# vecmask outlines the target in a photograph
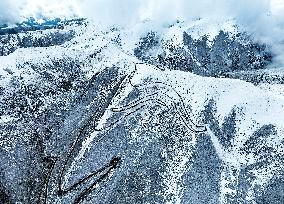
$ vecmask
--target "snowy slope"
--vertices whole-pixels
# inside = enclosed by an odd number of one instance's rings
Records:
[[[86,21],[79,24],[68,24],[61,28],[39,31],[33,31],[3,36],[13,42],[18,39],[19,44],[1,42],[10,52],[0,57],[0,148],[3,161],[0,165],[0,196],[14,203],[130,203],[264,203],[268,200],[272,202],[276,200],[284,201],[283,195],[277,193],[283,189],[284,120],[283,71],[266,67],[272,61],[268,46],[258,44],[245,35],[241,34],[231,21],[217,22],[209,27],[207,19],[188,24],[181,22],[158,29],[150,22],[140,23],[129,29],[120,30],[116,28],[105,30]],[[61,40],[57,44],[52,40],[37,46],[19,46],[26,35],[32,39],[48,39],[53,33],[72,33],[72,37]],[[272,192],[271,187],[277,184],[278,188]]]

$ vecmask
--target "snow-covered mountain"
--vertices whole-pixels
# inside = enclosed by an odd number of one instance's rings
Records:
[[[208,19],[197,19],[192,23],[178,22],[160,28],[148,20],[126,29],[113,28],[107,29],[96,26],[84,19],[67,21],[58,21],[50,23],[4,27],[0,29],[0,157],[0,203],[187,203],[283,203],[284,177],[284,154],[284,68],[273,66],[273,55],[269,46],[255,41],[253,37],[236,26],[232,20],[213,22]]]

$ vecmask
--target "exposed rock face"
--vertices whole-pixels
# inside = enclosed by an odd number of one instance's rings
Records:
[[[0,82],[0,203],[118,203],[213,203],[283,203],[284,133],[284,126],[283,72],[264,69],[273,60],[268,47],[255,43],[243,34],[221,31],[216,36],[202,35],[194,38],[191,30],[179,24],[166,28],[162,32],[147,30],[134,36],[135,30],[119,30],[101,31],[87,22],[81,20],[77,23],[71,22],[45,30],[27,31],[22,29],[14,33],[5,32],[1,35]]]
[[[205,35],[196,40],[185,32],[183,34],[183,42],[177,46],[172,43],[167,41],[161,44],[159,42],[164,40],[158,37],[156,33],[150,32],[144,37],[142,37],[138,47],[134,51],[135,56],[146,63],[148,63],[171,69],[175,69],[189,71],[199,75],[208,76],[221,76],[229,72],[244,70],[246,71],[262,69],[272,61],[272,56],[267,47],[267,46],[254,43],[244,34],[237,33],[236,35],[231,36],[227,32],[221,31],[211,42],[206,35]],[[162,48],[162,52],[156,56],[152,51],[159,48]]]

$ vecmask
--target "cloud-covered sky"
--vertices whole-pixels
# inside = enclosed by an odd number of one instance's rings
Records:
[[[284,24],[284,0],[0,0],[0,23],[13,23],[21,21],[26,17],[42,18],[43,17],[51,18],[56,17],[64,18],[81,17],[87,17],[100,24],[105,25],[131,26],[137,22],[149,19],[159,24],[168,23],[178,20],[183,20],[187,21],[197,17],[204,17],[222,19],[234,18],[238,24],[245,26],[253,32],[257,32],[260,36],[272,30],[274,34],[280,32],[279,28]]]
[[[179,19],[187,20],[193,17],[237,17],[240,21],[254,20],[270,12],[277,16],[281,16],[284,11],[284,0],[0,0],[0,21],[13,22],[18,21],[23,17],[30,17],[28,16],[38,17],[42,16],[49,17],[67,17],[67,18],[76,16],[89,17],[93,18],[96,22],[115,24],[120,24],[124,25],[149,18],[158,21],[167,21]]]

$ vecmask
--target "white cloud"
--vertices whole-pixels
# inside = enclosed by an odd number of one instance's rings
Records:
[[[25,8],[22,13],[23,16],[36,17],[34,18],[41,17],[48,17],[46,18],[58,17],[65,18],[63,17],[70,18],[76,16],[78,12],[76,9],[78,6],[79,2],[75,0],[26,0],[26,3]]]
[[[80,10],[80,14],[81,16],[85,16],[93,19],[96,23],[107,24],[109,25],[112,24],[127,25],[136,22],[138,19],[138,14],[140,9],[143,4],[143,0],[88,0],[84,0],[80,2],[82,3],[78,3],[78,10]]]
[[[79,14],[92,18],[97,22],[112,24],[128,25],[134,22],[140,21],[146,18],[159,22],[166,22],[178,19],[183,20],[188,20],[194,17],[235,17],[243,23],[247,21],[251,21],[268,13],[270,9],[270,0],[197,0],[132,0],[80,0],[78,7],[81,12]]]
[[[95,22],[105,24],[130,25],[133,23],[149,18],[154,21],[159,22],[166,22],[173,21],[177,19],[182,20],[189,20],[194,17],[227,18],[236,17],[239,22],[250,26],[257,22],[266,18],[267,13],[271,12],[276,16],[273,18],[283,19],[284,4],[284,0],[197,0],[114,0],[31,0],[0,0],[0,21],[15,21],[22,17],[28,16],[39,17],[67,17],[82,16],[92,18]]]
[[[26,2],[25,0],[1,0],[0,3],[0,23],[14,23],[19,21],[22,10]]]

